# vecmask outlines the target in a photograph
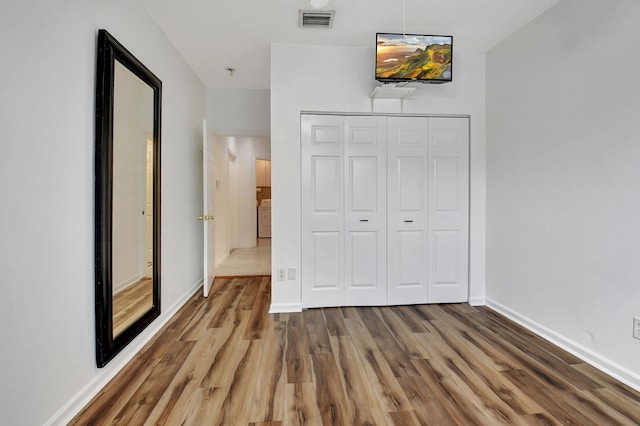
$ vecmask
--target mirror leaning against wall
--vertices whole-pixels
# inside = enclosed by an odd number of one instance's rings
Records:
[[[103,367],[154,320],[160,313],[160,151],[161,81],[110,34],[105,30],[98,30],[96,88],[95,161],[95,305],[96,327],[96,359],[98,367]]]

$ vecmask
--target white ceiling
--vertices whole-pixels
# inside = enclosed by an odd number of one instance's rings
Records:
[[[270,44],[277,43],[361,47],[374,48],[376,32],[398,32],[454,35],[454,51],[485,52],[556,3],[559,0],[331,0],[325,9],[336,10],[332,29],[298,28],[298,9],[312,9],[308,0],[139,0],[159,25],[208,88],[270,89]],[[232,76],[225,70],[228,66],[236,69]]]

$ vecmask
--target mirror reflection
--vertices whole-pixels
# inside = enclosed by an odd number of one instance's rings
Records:
[[[113,337],[117,336],[144,314],[152,307],[153,249],[153,89],[116,60],[114,68],[113,135],[113,186],[112,225],[112,257]]]
[[[162,82],[130,52],[105,30],[98,30],[96,89],[95,193],[95,280],[96,362],[98,367],[103,367],[160,315],[160,228],[161,116]]]

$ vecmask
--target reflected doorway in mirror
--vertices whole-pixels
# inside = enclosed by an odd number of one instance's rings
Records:
[[[98,368],[104,366],[160,314],[160,131],[162,82],[130,52],[105,30],[98,31],[96,90],[95,176],[95,302],[96,324],[96,360]]]

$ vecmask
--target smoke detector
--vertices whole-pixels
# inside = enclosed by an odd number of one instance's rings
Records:
[[[301,28],[331,28],[333,24],[333,20],[335,12],[334,10],[328,10],[324,11],[316,10],[299,10],[299,19],[298,26]]]

